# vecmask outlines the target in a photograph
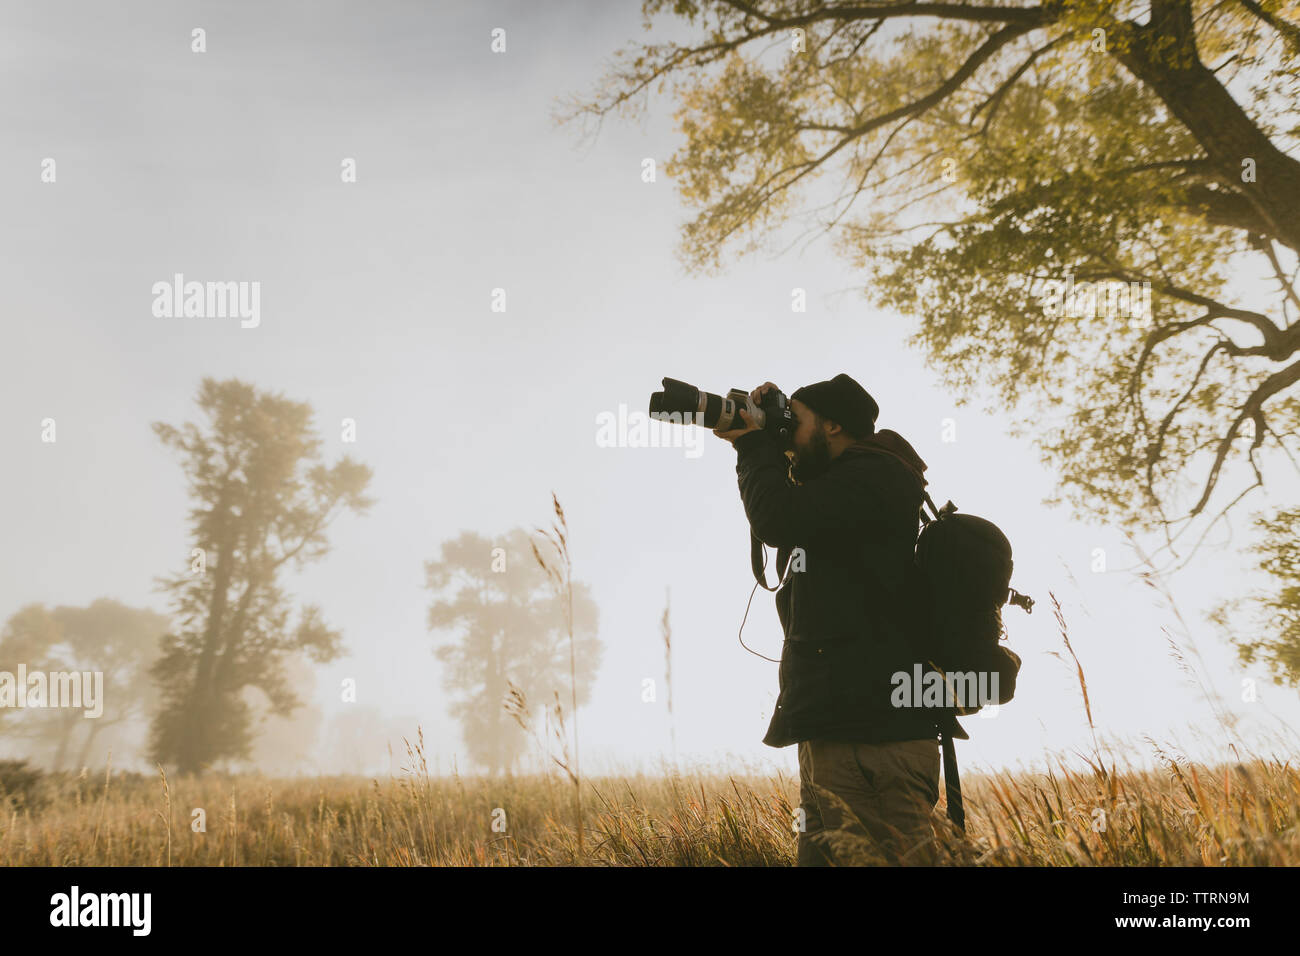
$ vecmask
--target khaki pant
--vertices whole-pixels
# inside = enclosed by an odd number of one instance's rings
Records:
[[[815,740],[798,743],[802,820],[803,828],[798,835],[797,866],[891,864],[934,864],[933,830],[930,815],[939,798],[939,745],[937,739],[875,744]]]

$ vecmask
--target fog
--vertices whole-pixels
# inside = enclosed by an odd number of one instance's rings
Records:
[[[856,273],[824,241],[737,262],[719,276],[688,277],[673,254],[686,213],[662,164],[678,145],[668,100],[654,99],[645,123],[607,122],[593,141],[552,122],[557,98],[590,91],[610,53],[643,33],[635,4],[122,4],[8,5],[0,19],[0,100],[8,134],[0,144],[4,341],[0,356],[4,493],[0,498],[0,619],[33,605],[85,608],[101,597],[166,616],[173,612],[157,581],[191,565],[190,498],[181,460],[150,427],[200,420],[195,400],[203,379],[236,380],[311,406],[325,465],[348,455],[372,469],[367,514],[342,513],[327,527],[328,554],[278,579],[293,604],[317,604],[345,653],[324,665],[294,658],[285,672],[302,705],[292,718],[260,722],[250,758],[230,765],[273,773],[401,773],[419,731],[433,772],[482,770],[468,750],[436,650],[456,634],[430,631],[426,565],[466,531],[494,543],[553,523],[552,492],[564,508],[573,576],[596,606],[599,662],[576,720],[583,772],[653,769],[676,754],[683,763],[795,772],[795,751],[761,744],[777,691],[776,666],[743,650],[736,638],[753,583],[732,447],[701,430],[659,433],[642,447],[608,422],[642,411],[664,375],[719,391],[774,381],[786,391],[845,371],[865,385],[881,406],[879,425],[905,435],[929,465],[930,494],[999,523],[1015,547],[1014,588],[1037,599],[1033,614],[1005,610],[1011,645],[1025,660],[1015,701],[990,718],[970,718],[963,766],[996,771],[1088,750],[1093,736],[1048,595],[1056,594],[1085,675],[1096,733],[1150,760],[1149,740],[1194,756],[1219,756],[1229,741],[1210,703],[1218,693],[1241,738],[1266,753],[1300,718],[1296,694],[1243,667],[1202,613],[1254,583],[1228,536],[1211,537],[1194,563],[1167,582],[1176,606],[1128,569],[1140,565],[1119,530],[1083,523],[1044,502],[1057,486],[1032,444],[1034,426],[1004,409],[959,404],[906,341],[910,324],[865,304]],[[186,281],[257,284],[257,313],[198,316],[157,306],[156,284]],[[95,740],[85,762],[148,770],[146,689],[118,688],[139,711]],[[782,636],[770,595],[758,592],[744,628],[745,643],[778,657]],[[49,762],[12,730],[21,712],[0,723],[4,752]],[[670,725],[661,620],[670,600],[673,714]],[[529,740],[518,769],[550,765],[542,736]],[[793,288],[807,290],[807,312],[791,314]],[[507,52],[491,52],[493,28],[507,30]],[[194,28],[206,30],[206,53],[190,52]],[[645,157],[661,167],[654,183],[641,179]],[[1243,680],[1258,682],[1256,699],[1243,699]],[[49,157],[58,178],[41,181]]]

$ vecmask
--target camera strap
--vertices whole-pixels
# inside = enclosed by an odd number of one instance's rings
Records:
[[[757,583],[768,591],[774,592],[778,590],[784,585],[786,578],[786,570],[790,562],[791,553],[787,552],[782,563],[779,548],[777,559],[779,564],[778,571],[778,583],[772,587],[767,584],[765,575],[766,559],[763,543],[750,531],[751,553],[751,569]]]

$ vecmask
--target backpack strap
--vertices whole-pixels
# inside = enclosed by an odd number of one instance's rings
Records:
[[[947,815],[956,828],[965,835],[965,814],[954,744],[952,736],[945,727],[941,732],[941,738],[943,761],[943,772],[947,804]]]

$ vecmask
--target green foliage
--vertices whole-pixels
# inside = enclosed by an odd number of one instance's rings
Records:
[[[679,255],[691,271],[718,272],[728,251],[751,254],[799,227],[830,234],[838,251],[862,272],[870,300],[916,320],[911,341],[964,403],[975,397],[1018,417],[1060,479],[1060,494],[1078,517],[1165,536],[1164,550],[1178,558],[1184,540],[1198,542],[1269,475],[1294,466],[1299,406],[1289,398],[1300,374],[1300,31],[1294,3],[1157,3],[1138,21],[1131,6],[1107,0],[916,5],[718,0],[689,10],[699,41],[635,46],[635,69],[614,69],[571,118],[627,109],[650,83],[672,80],[683,144],[666,166],[694,215],[683,227]],[[1148,283],[1150,308],[1057,309],[1050,306],[1056,283]],[[647,18],[669,8],[654,0],[644,5]]]
[[[1283,583],[1276,591],[1223,602],[1213,612],[1211,619],[1236,646],[1240,660],[1245,666],[1262,665],[1292,687],[1300,687],[1300,509],[1278,509],[1270,515],[1256,517],[1255,526],[1261,534],[1250,550],[1257,560],[1256,568]]]

